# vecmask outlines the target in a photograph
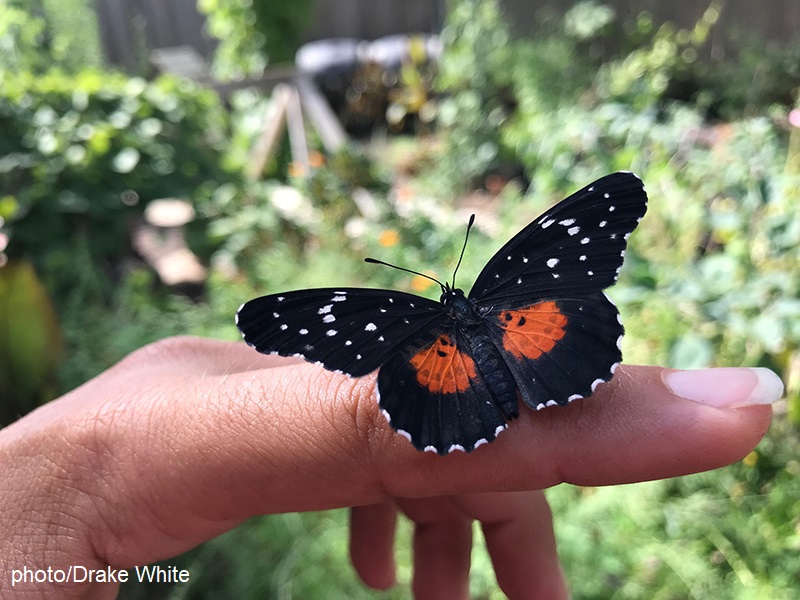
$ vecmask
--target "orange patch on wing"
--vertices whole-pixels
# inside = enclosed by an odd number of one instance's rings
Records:
[[[559,340],[564,337],[568,320],[553,301],[549,301],[518,309],[502,311],[499,316],[500,326],[505,329],[502,340],[504,348],[516,358],[538,359],[542,354],[551,351]]]
[[[438,337],[434,343],[423,348],[410,358],[410,363],[415,370],[417,382],[431,392],[449,394],[466,391],[477,375],[474,362],[469,356],[458,350],[449,336],[443,334]]]

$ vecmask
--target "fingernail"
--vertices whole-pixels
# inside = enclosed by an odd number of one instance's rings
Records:
[[[665,384],[674,394],[692,401],[716,407],[727,408],[756,405],[764,405],[773,403],[783,395],[784,385],[780,378],[771,370],[764,368],[715,368],[709,369],[665,372],[662,378]]]

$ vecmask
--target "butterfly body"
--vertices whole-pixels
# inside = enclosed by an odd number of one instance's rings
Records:
[[[497,252],[481,272],[469,293],[444,283],[439,302],[399,291],[362,288],[330,288],[294,291],[255,298],[241,306],[236,321],[246,342],[261,352],[301,356],[330,370],[358,377],[378,370],[376,390],[381,410],[396,431],[409,439],[416,448],[443,454],[456,450],[470,451],[493,440],[519,413],[519,401],[536,410],[588,396],[603,382],[610,380],[621,359],[620,341],[624,331],[616,308],[602,290],[615,282],[624,254],[627,237],[645,213],[647,198],[640,180],[630,173],[613,173],[582,189],[534,220]]]

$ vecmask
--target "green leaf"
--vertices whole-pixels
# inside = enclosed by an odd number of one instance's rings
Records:
[[[27,412],[43,401],[51,398],[54,373],[62,355],[62,340],[58,320],[47,293],[38,278],[31,264],[25,261],[13,261],[0,268],[0,387],[3,391],[4,402],[0,410],[0,422],[7,423],[20,413]]]

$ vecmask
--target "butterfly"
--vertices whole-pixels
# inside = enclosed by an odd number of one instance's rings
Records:
[[[519,413],[519,401],[536,410],[590,396],[600,384],[610,380],[622,358],[620,344],[624,331],[617,308],[603,291],[615,282],[623,262],[628,237],[645,214],[648,199],[641,180],[629,171],[610,174],[579,190],[538,217],[503,246],[485,265],[468,294],[451,284],[432,279],[442,287],[439,301],[393,290],[348,287],[299,290],[259,297],[241,305],[235,319],[244,340],[261,353],[300,357],[335,372],[358,378],[378,370],[376,390],[380,408],[394,430],[408,439],[418,449],[443,454],[458,450],[469,452],[495,439]]]

